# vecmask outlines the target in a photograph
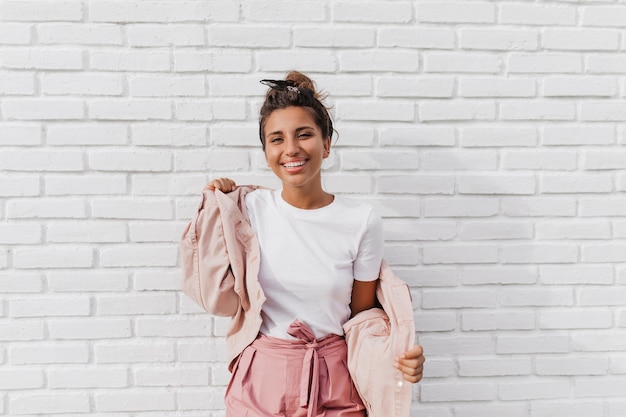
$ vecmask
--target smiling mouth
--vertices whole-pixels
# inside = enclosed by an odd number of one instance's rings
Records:
[[[307,162],[303,160],[304,161],[299,161],[287,162],[283,164],[282,165],[286,168],[294,168],[299,167],[305,164]]]

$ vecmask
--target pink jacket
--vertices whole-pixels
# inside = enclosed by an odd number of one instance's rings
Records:
[[[261,308],[266,298],[257,279],[260,255],[257,238],[251,227],[244,202],[245,195],[259,187],[253,186],[242,186],[227,194],[217,191],[204,191],[202,202],[183,234],[180,246],[183,271],[183,291],[208,312],[215,315],[233,317],[226,337],[230,370],[239,354],[257,337],[261,324]],[[415,331],[410,293],[406,284],[395,276],[387,264],[383,260],[377,292],[377,297],[382,307],[363,311],[345,323],[343,327],[348,348],[348,368],[370,417],[407,417],[410,413],[412,385],[403,381],[401,373],[392,366],[393,359],[413,346]]]

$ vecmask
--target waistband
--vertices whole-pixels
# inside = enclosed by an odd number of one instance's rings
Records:
[[[331,334],[319,339],[315,339],[313,332],[307,324],[294,319],[286,332],[297,339],[295,340],[287,340],[264,335],[259,335],[251,345],[256,349],[268,355],[280,357],[302,357],[302,369],[300,385],[300,407],[307,407],[307,417],[313,417],[317,410],[317,403],[319,392],[319,358],[347,348],[344,337],[335,334]]]

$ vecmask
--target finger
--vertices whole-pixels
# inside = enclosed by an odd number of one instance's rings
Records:
[[[424,352],[422,346],[418,345],[414,345],[411,349],[405,352],[402,356],[404,358],[410,359],[415,358],[422,357]]]
[[[419,367],[415,368],[400,365],[396,367],[402,372],[403,379],[412,383],[418,382],[422,379],[423,375],[423,367]]]

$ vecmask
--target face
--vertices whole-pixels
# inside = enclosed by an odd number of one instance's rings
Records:
[[[314,120],[304,108],[292,106],[286,108],[273,111],[267,119],[264,129],[265,137],[265,155],[267,163],[274,173],[283,182],[283,188],[294,187],[321,187],[321,168],[323,160],[328,157],[330,149],[330,138],[324,138],[321,130]]]

